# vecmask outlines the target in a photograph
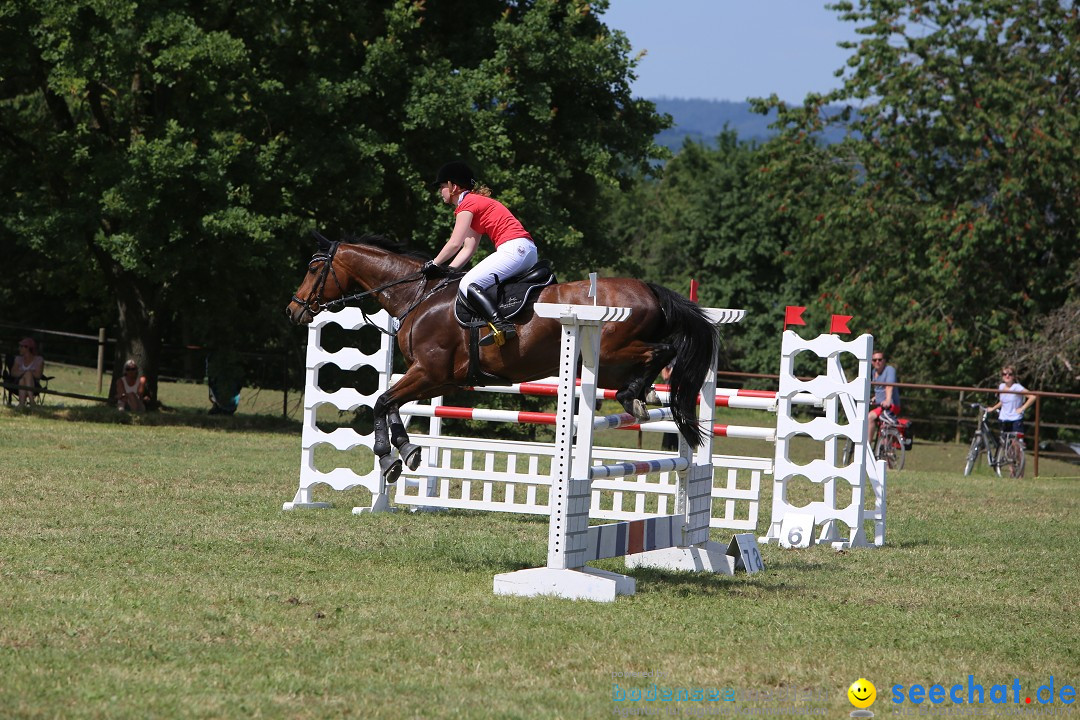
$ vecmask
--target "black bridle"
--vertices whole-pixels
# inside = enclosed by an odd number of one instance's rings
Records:
[[[333,259],[340,243],[333,241],[325,251],[321,249],[314,254],[309,262],[308,267],[310,271],[316,263],[322,263],[318,275],[306,300],[294,293],[291,300],[299,305],[306,311],[313,316],[322,310],[327,308],[326,304],[322,303],[321,299],[328,277],[332,275],[339,291],[344,293],[344,289],[337,277],[336,272],[333,268]]]
[[[344,287],[339,280],[332,263],[340,243],[335,241],[330,243],[328,249],[316,251],[309,262],[309,270],[317,263],[321,263],[316,280],[306,301],[295,294],[290,298],[312,316],[322,311],[344,306],[368,296],[378,294],[392,287],[417,280],[421,280],[417,290],[417,298],[398,318],[394,330],[388,331],[379,326],[371,320],[361,305],[359,306],[365,323],[376,327],[381,333],[396,337],[397,328],[409,313],[448,284],[452,277],[445,277],[427,293],[421,296],[426,276],[419,271],[363,292],[344,296]],[[327,281],[331,276],[342,297],[323,303],[322,297]]]

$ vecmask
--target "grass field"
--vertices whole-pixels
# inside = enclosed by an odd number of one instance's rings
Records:
[[[864,676],[878,687],[877,715],[895,713],[890,687],[976,682],[986,688],[1019,680],[1026,697],[1053,677],[1057,689],[1080,682],[1080,576],[1080,477],[1076,467],[1044,460],[1041,478],[1013,482],[981,473],[964,479],[960,446],[917,443],[904,472],[889,475],[887,547],[838,553],[821,546],[799,551],[763,546],[765,573],[731,578],[635,570],[639,593],[608,605],[494,596],[492,575],[544,563],[547,529],[545,518],[457,512],[352,516],[359,493],[318,493],[336,504],[330,510],[284,513],[279,508],[297,489],[300,439],[298,421],[281,418],[281,395],[261,394],[234,417],[207,416],[205,386],[162,387],[167,412],[134,417],[60,398],[30,413],[0,409],[0,453],[4,458],[0,558],[4,611],[0,619],[0,716],[21,718],[188,717],[329,718],[584,718],[633,711],[728,714],[847,716],[847,686]],[[734,702],[616,702],[615,694],[653,683],[666,687],[735,689]],[[616,676],[626,672],[655,673],[650,679]],[[621,572],[620,561],[603,561],[597,566]],[[760,532],[768,520],[767,490]],[[724,452],[745,452],[731,442]]]

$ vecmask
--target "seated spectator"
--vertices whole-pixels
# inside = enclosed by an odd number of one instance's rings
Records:
[[[35,390],[38,386],[44,370],[44,361],[42,356],[37,354],[36,342],[28,337],[19,342],[19,354],[15,359],[12,365],[12,380],[18,384],[19,408],[26,408],[30,406],[31,402],[36,394]]]
[[[142,412],[147,409],[147,405],[151,399],[147,390],[147,381],[145,376],[140,376],[138,366],[132,358],[125,363],[123,375],[116,382],[117,410],[124,411]]]

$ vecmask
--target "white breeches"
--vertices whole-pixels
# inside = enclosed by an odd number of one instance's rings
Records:
[[[537,246],[527,238],[518,238],[503,243],[492,253],[479,262],[461,278],[458,291],[464,296],[470,284],[477,284],[482,290],[496,283],[496,277],[500,280],[525,271],[537,262]]]

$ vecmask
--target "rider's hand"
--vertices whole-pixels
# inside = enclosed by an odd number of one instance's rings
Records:
[[[445,266],[435,264],[431,259],[423,264],[420,270],[422,274],[429,278],[446,277],[449,273],[449,268]]]

